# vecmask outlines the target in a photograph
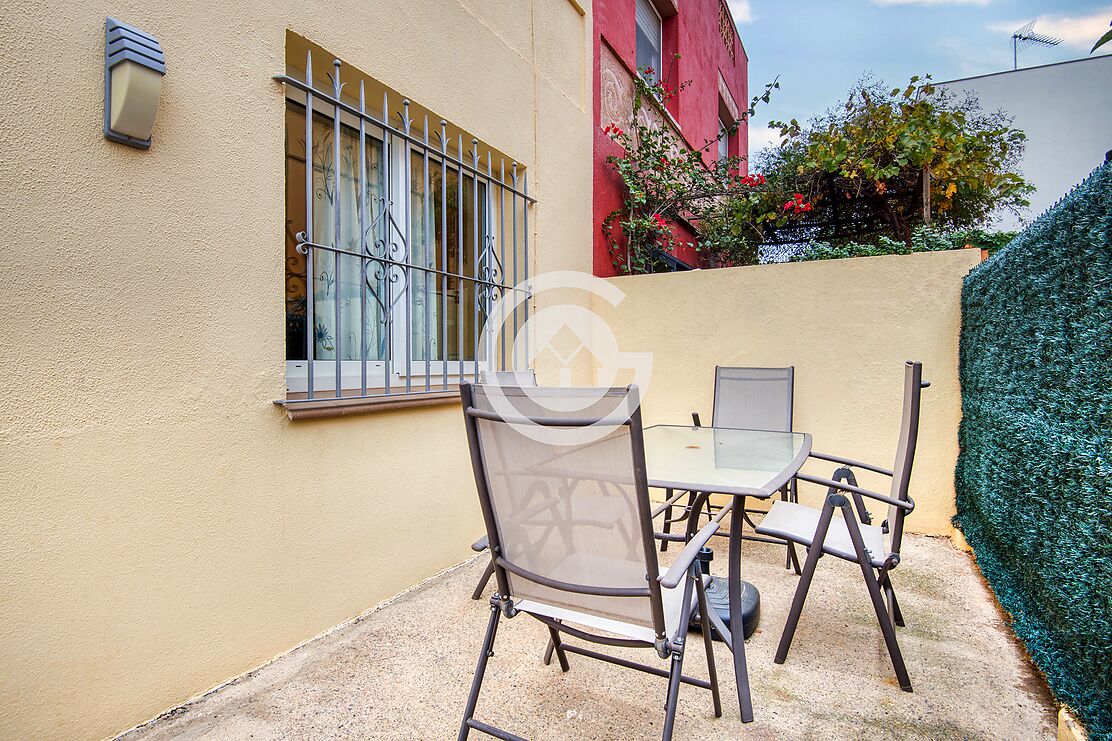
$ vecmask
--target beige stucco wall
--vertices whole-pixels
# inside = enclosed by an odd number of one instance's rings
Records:
[[[613,329],[623,351],[653,352],[653,373],[643,404],[645,423],[689,423],[691,411],[699,411],[705,425],[711,422],[714,369],[716,365],[795,366],[794,429],[813,434],[814,448],[891,468],[899,425],[904,360],[921,360],[931,387],[924,392],[920,432],[911,490],[918,507],[906,522],[912,532],[950,535],[954,504],[954,467],[958,450],[957,431],[961,413],[957,361],[962,277],[979,261],[977,250],[736,268],[611,279],[627,296],[615,310],[596,301],[596,309]],[[888,479],[862,472],[857,479],[864,486],[887,493]],[[807,484],[799,489],[802,502],[821,503],[822,490]],[[836,466],[811,462],[804,470],[829,477]],[[884,505],[873,504],[872,511],[883,519]]]
[[[6,72],[0,116],[0,211],[4,227],[0,384],[0,738],[97,738],[122,730],[272,657],[471,554],[467,546],[481,530],[458,409],[454,406],[292,424],[271,401],[284,395],[283,236],[283,89],[270,76],[284,72],[286,29],[295,31],[527,165],[538,204],[532,219],[539,269],[590,267],[590,16],[556,0],[320,0],[196,3],[90,1],[7,4],[0,18],[0,64]],[[168,70],[150,152],[107,142],[102,135],[103,23],[108,14],[156,35],[166,52]]]

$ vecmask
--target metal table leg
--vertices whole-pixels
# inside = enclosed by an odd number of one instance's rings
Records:
[[[738,515],[744,511],[745,496],[737,496],[731,518],[728,552],[729,581],[728,588],[729,596],[731,644],[735,676],[742,722],[753,722],[753,710],[747,668],[742,611],[741,546],[742,540],[742,517]]]
[[[753,714],[746,661],[742,594],[741,561],[742,523],[746,496],[736,496],[731,517],[728,552],[728,581],[727,585],[730,625],[726,626],[722,618],[712,609],[708,609],[708,616],[715,632],[722,636],[732,653],[742,722],[752,722]],[[694,514],[700,511],[709,495],[704,492],[696,492],[692,508]],[[698,517],[693,514],[689,517],[686,536],[689,540],[697,529]]]

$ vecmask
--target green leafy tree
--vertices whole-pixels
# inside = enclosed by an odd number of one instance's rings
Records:
[[[782,194],[800,191],[815,208],[801,232],[788,236],[790,241],[873,241],[883,236],[910,244],[915,226],[928,223],[947,229],[966,229],[981,225],[997,210],[1019,212],[1032,188],[1015,170],[1025,148],[1025,134],[1009,127],[1010,121],[1002,112],[984,113],[973,96],[959,97],[949,90],[936,88],[928,77],[913,77],[904,88],[885,89],[880,82],[864,80],[855,85],[845,102],[804,126],[795,120],[771,123],[780,130],[781,146],[766,151],[759,160],[762,170]],[[765,240],[786,236],[766,229]]]
[[[624,185],[624,201],[602,223],[616,268],[627,273],[651,272],[660,265],[660,255],[682,245],[697,249],[711,267],[752,264],[777,245],[819,244],[806,254],[832,256],[920,251],[931,234],[956,234],[983,226],[996,209],[1019,211],[1031,187],[1014,171],[1024,149],[1025,134],[1012,128],[1004,113],[983,113],[976,100],[935,88],[928,78],[913,77],[906,87],[888,90],[880,82],[859,81],[844,103],[805,126],[796,121],[772,124],[781,128],[782,145],[764,151],[756,162],[761,173],[744,175],[746,158],[729,157],[708,165],[709,141],[697,149],[685,146],[663,122],[663,105],[686,87],[651,82],[652,70],[643,69],[636,82],[630,131],[612,122],[604,130],[624,151],[608,158]],[[775,81],[753,100],[738,124],[745,122],[759,103],[767,103],[778,85]],[[646,105],[660,110],[660,122],[651,124],[639,114]],[[929,225],[936,231],[917,229]]]

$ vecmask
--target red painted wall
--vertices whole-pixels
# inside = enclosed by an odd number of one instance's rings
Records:
[[[700,148],[718,136],[719,94],[719,73],[724,80],[740,112],[748,106],[747,58],[740,39],[734,30],[734,58],[730,56],[719,29],[719,7],[722,0],[682,0],[676,9],[671,0],[658,0],[657,7],[664,7],[663,22],[662,77],[671,87],[690,79],[689,87],[669,102],[668,111],[679,126],[682,137],[691,148]],[[602,130],[611,121],[601,121],[601,85],[600,62],[604,44],[627,66],[627,74],[634,75],[636,42],[635,29],[635,0],[596,0],[593,4],[594,32],[593,104],[594,108],[594,273],[603,277],[618,274],[613,265],[608,242],[602,231],[602,222],[622,201],[622,183],[605,159],[622,151]],[[729,154],[747,154],[747,127],[743,125],[729,143]],[[686,262],[700,266],[700,257],[694,249],[678,248],[675,255]],[[677,225],[677,238],[684,241],[693,240],[694,236],[686,225]],[[704,158],[711,164],[717,155],[717,147],[712,144]],[[681,58],[672,60],[677,51]]]

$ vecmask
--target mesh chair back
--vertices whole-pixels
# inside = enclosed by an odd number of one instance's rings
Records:
[[[504,386],[538,386],[534,369],[523,369],[521,370],[507,370],[503,371],[483,370],[480,375],[481,383],[486,384]]]
[[[725,427],[777,431],[792,431],[794,368],[716,367],[712,425],[719,427]]]
[[[909,494],[909,485],[916,447],[918,432],[922,383],[922,363],[909,361],[905,365],[905,374],[903,394],[903,407],[897,452],[893,466],[891,497],[907,502]],[[889,537],[889,552],[898,554],[901,547],[905,510],[890,505],[888,513]]]
[[[477,485],[496,566],[500,594],[520,601],[529,600],[646,627],[662,638],[664,627],[644,460],[644,452],[637,389],[593,389],[499,386],[462,384],[462,390]]]

